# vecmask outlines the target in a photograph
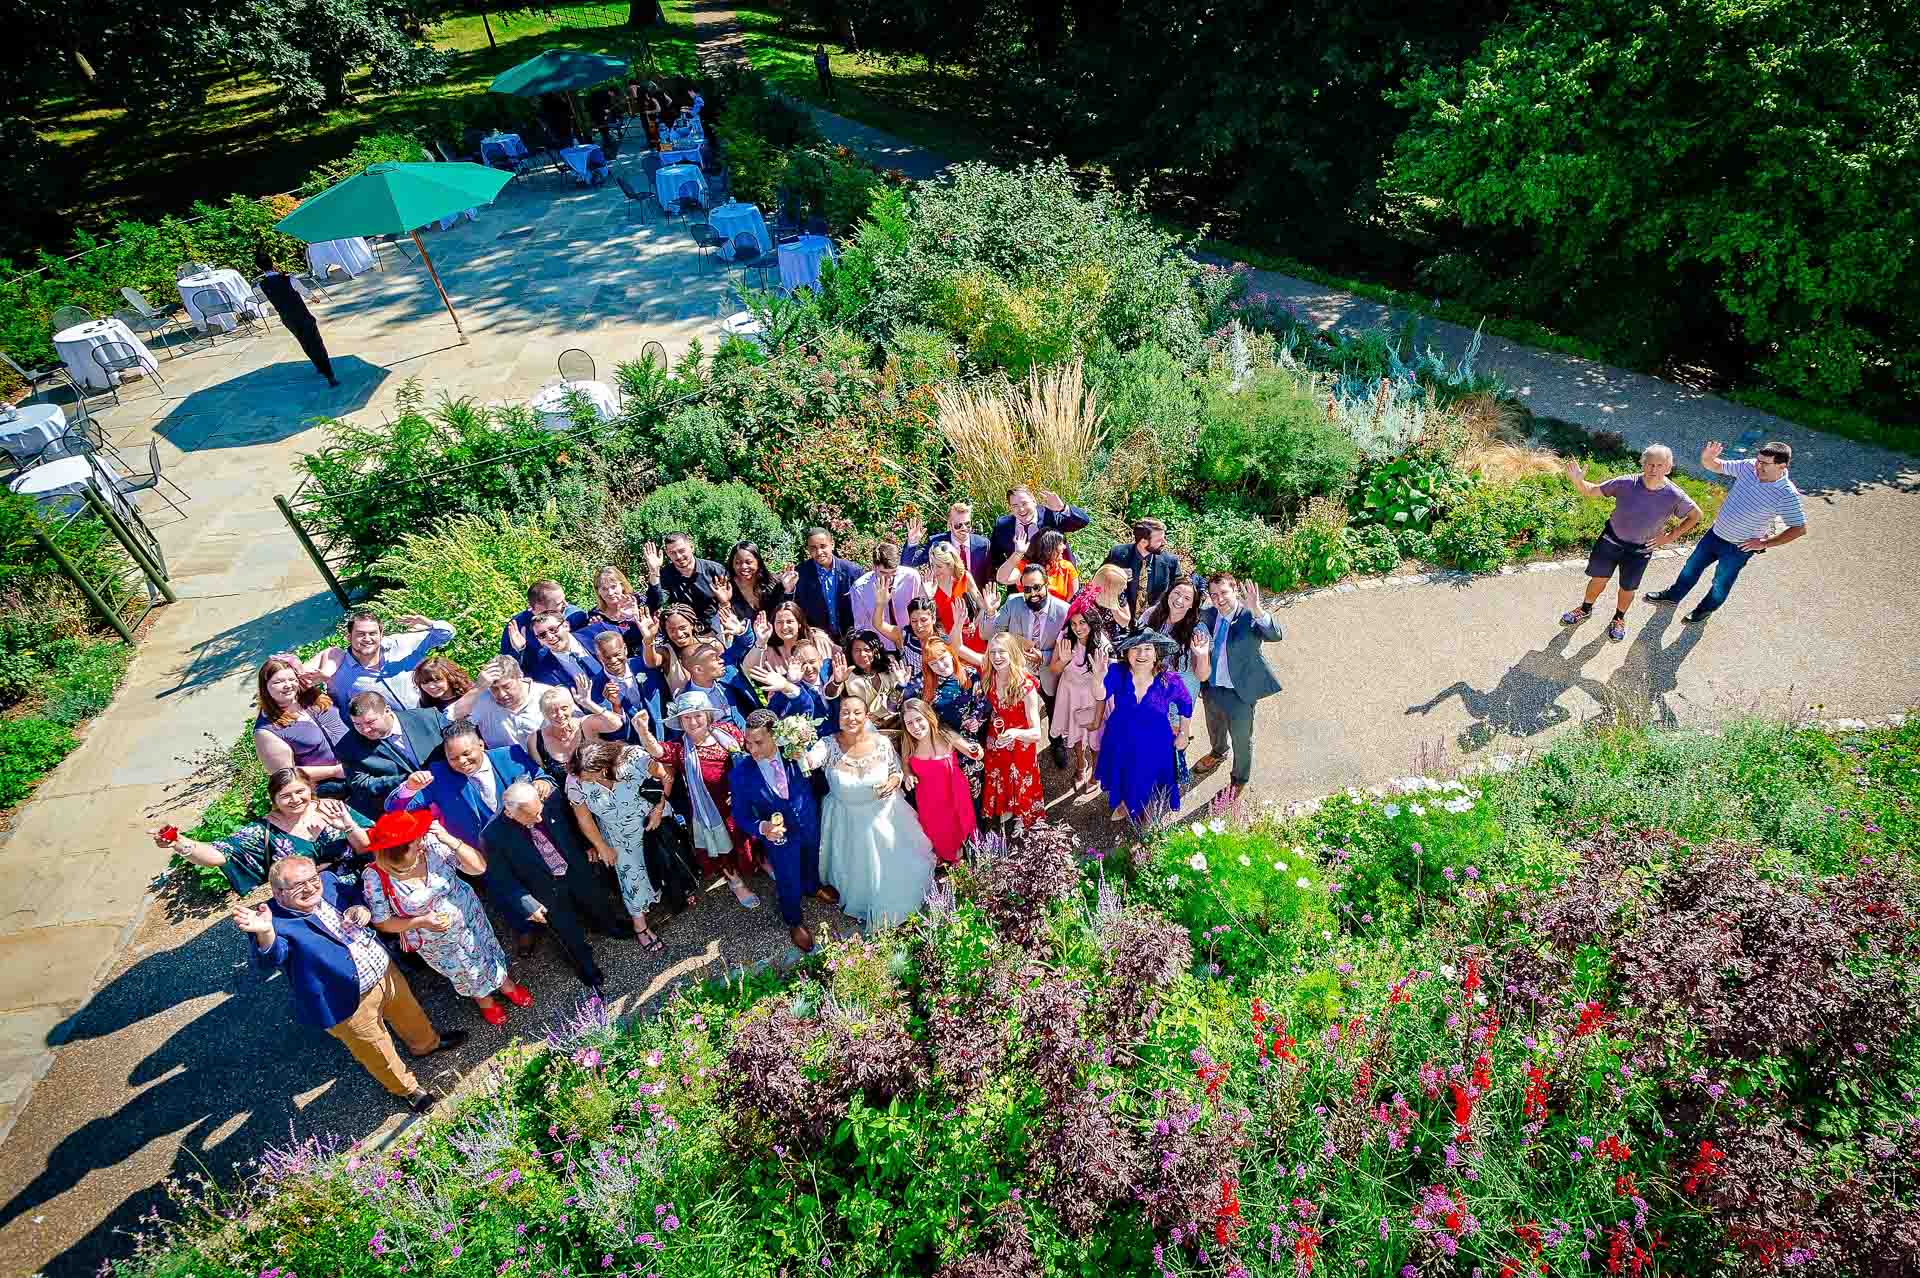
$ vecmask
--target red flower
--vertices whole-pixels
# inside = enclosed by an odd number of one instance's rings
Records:
[[[1203,1085],[1207,1096],[1217,1101],[1220,1088],[1229,1072],[1229,1066],[1223,1062],[1199,1066],[1196,1071],[1196,1076]]]
[[[1597,1158],[1624,1164],[1631,1156],[1633,1151],[1622,1143],[1616,1136],[1609,1135],[1597,1145],[1594,1152]]]
[[[1482,982],[1479,971],[1479,960],[1470,958],[1467,962],[1466,973],[1462,982],[1462,991],[1469,996],[1481,988]]]
[[[1636,1176],[1632,1173],[1626,1173],[1615,1177],[1615,1195],[1624,1198],[1632,1198],[1637,1192]]]
[[[1719,1172],[1725,1157],[1724,1152],[1715,1147],[1711,1140],[1702,1140],[1682,1184],[1684,1193],[1693,1194],[1707,1181]]]
[[[1251,1000],[1251,1018],[1254,1025],[1259,1026],[1265,1023],[1267,1016],[1262,1000],[1256,996]]]
[[[1453,1113],[1457,1139],[1464,1143],[1471,1141],[1470,1126],[1477,1094],[1456,1084],[1449,1084],[1453,1095]]]
[[[1295,1225],[1296,1236],[1294,1247],[1296,1259],[1296,1273],[1303,1276],[1312,1274],[1318,1246],[1322,1237],[1312,1225]]]
[[[1474,1085],[1480,1092],[1484,1092],[1491,1088],[1492,1083],[1490,1071],[1490,1056],[1482,1052],[1475,1060],[1472,1073],[1472,1080]]]
[[[1595,1032],[1613,1020],[1613,1015],[1605,1010],[1598,1001],[1589,1001],[1580,1007],[1579,1020],[1573,1032],[1573,1037],[1580,1038]]]
[[[1237,1197],[1237,1181],[1223,1177],[1220,1183],[1220,1200],[1215,1212],[1215,1236],[1218,1243],[1223,1246],[1232,1245],[1241,1223],[1241,1209]]]
[[[1529,1119],[1544,1119],[1547,1115],[1547,1104],[1549,1096],[1549,1086],[1546,1075],[1546,1070],[1537,1065],[1529,1065],[1526,1070],[1528,1082],[1526,1087],[1523,1108],[1525,1117]]]

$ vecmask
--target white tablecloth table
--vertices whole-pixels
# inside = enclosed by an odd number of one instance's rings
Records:
[[[49,461],[24,472],[10,482],[9,487],[13,492],[34,497],[40,505],[66,513],[73,511],[84,503],[83,491],[90,485],[115,509],[124,510],[130,505],[123,489],[123,480],[107,458],[96,455],[80,455]],[[102,483],[101,474],[111,481],[110,487]]]
[[[204,291],[216,291],[224,296],[241,315],[259,315],[264,308],[252,298],[252,284],[236,270],[222,268],[185,277],[177,281],[177,288],[188,315],[197,329],[207,331],[211,323],[217,323],[223,331],[232,332],[237,322],[232,316],[222,315],[212,322],[198,308],[198,297]]]
[[[149,349],[119,320],[106,317],[60,331],[54,335],[53,344],[74,381],[92,390],[108,390],[115,380],[125,380],[130,374],[124,371],[111,375],[96,362],[95,356],[99,347],[108,342],[119,342],[131,346],[142,358],[143,366],[157,373],[157,366]]]
[[[765,330],[764,325],[748,311],[741,311],[728,316],[720,322],[721,331],[730,336],[735,336],[758,343],[763,337]]]
[[[372,270],[377,266],[372,251],[363,236],[313,243],[308,246],[307,259],[310,270],[315,277],[324,280],[332,268],[337,266],[350,277]]]
[[[606,168],[606,162],[601,148],[595,144],[582,144],[562,149],[559,154],[573,171],[577,180],[583,184],[590,184],[597,180],[603,181]],[[595,163],[599,166],[596,174]]]
[[[733,261],[735,236],[751,233],[756,241],[758,254],[771,251],[773,243],[761,211],[753,204],[731,201],[712,210],[709,216],[709,225],[727,241],[719,248],[720,257]]]
[[[498,133],[481,139],[480,152],[483,161],[490,164],[497,158],[512,160],[527,157],[528,151],[519,135],[508,133]]]
[[[599,381],[578,380],[558,383],[542,389],[530,401],[530,407],[549,431],[564,431],[572,428],[574,424],[568,405],[568,392],[578,392],[591,403],[599,421],[609,420],[618,414],[618,401],[611,387]]]
[[[30,404],[18,408],[11,420],[0,420],[0,449],[23,463],[30,461],[63,435],[66,429],[66,420],[61,408],[52,404]]]
[[[702,206],[709,198],[705,177],[697,166],[689,164],[663,166],[655,175],[656,194],[662,207],[667,208],[680,198],[679,192],[682,185],[691,181],[695,186]]]
[[[683,146],[677,145],[664,145],[658,153],[663,166],[672,164],[689,163],[697,164],[702,156],[698,143]]]
[[[818,288],[821,260],[837,260],[829,238],[821,235],[805,235],[795,240],[778,245],[778,256],[783,290],[790,292],[801,286]]]

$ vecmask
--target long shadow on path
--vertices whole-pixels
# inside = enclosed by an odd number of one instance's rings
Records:
[[[367,405],[389,374],[386,368],[349,353],[332,360],[339,388],[329,387],[306,360],[280,362],[249,371],[183,396],[153,428],[183,453],[224,448],[248,448],[287,439],[306,431],[309,419],[319,416],[344,416]]]

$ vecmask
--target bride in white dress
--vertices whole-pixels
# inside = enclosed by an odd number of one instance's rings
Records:
[[[866,704],[851,694],[840,701],[840,732],[825,741],[829,794],[822,809],[821,879],[840,890],[842,910],[872,927],[884,927],[903,920],[919,910],[932,883],[935,865],[932,846],[910,805],[901,797],[902,769],[892,745],[870,727]]]

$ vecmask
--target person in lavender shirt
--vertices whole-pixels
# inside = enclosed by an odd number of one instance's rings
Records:
[[[1673,467],[1673,453],[1665,444],[1651,444],[1641,452],[1641,474],[1617,476],[1597,485],[1586,480],[1579,461],[1568,461],[1566,471],[1570,483],[1585,496],[1611,498],[1616,503],[1606,525],[1591,549],[1586,571],[1589,578],[1582,603],[1561,616],[1563,625],[1577,625],[1588,619],[1614,573],[1618,572],[1617,607],[1606,633],[1615,643],[1625,638],[1625,618],[1655,550],[1685,536],[1699,521],[1701,513],[1696,503],[1668,477]],[[1678,518],[1679,523],[1668,530],[1669,520]]]
[[[350,614],[346,624],[347,646],[333,645],[308,660],[305,668],[324,677],[335,705],[346,704],[361,691],[379,691],[395,709],[412,709],[420,706],[420,694],[413,681],[412,671],[434,650],[454,640],[456,631],[449,623],[410,613],[396,618],[396,624],[404,628],[402,632],[388,637],[377,614],[363,610]]]

